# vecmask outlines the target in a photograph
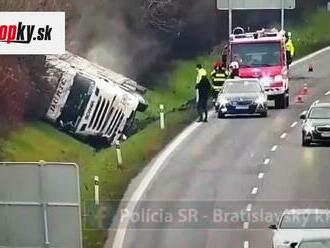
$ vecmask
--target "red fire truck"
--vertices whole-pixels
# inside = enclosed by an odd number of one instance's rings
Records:
[[[234,61],[238,62],[240,66],[239,71],[239,76],[242,78],[258,78],[263,86],[268,97],[268,100],[275,100],[275,108],[282,109],[289,107],[289,88],[288,71],[285,44],[285,32],[274,29],[264,29],[254,32],[245,33],[243,29],[239,28],[239,32],[237,35],[237,30],[230,36],[227,54],[227,65]]]

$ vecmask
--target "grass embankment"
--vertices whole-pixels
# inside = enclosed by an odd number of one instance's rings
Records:
[[[109,200],[118,199],[122,196],[131,180],[148,162],[155,155],[181,130],[195,118],[194,111],[190,109],[183,111],[172,111],[193,98],[195,93],[194,86],[195,72],[194,68],[196,63],[200,62],[207,66],[211,65],[214,58],[209,56],[205,56],[189,61],[178,61],[173,67],[173,71],[169,73],[165,83],[158,82],[158,87],[148,92],[147,96],[150,106],[146,113],[138,117],[142,119],[149,118],[153,119],[157,117],[159,104],[164,104],[168,112],[166,116],[166,130],[160,131],[157,121],[149,124],[145,129],[131,137],[122,146],[124,164],[122,168],[117,167],[115,151],[111,149],[105,149],[97,153],[90,147],[81,143],[46,124],[38,122],[30,122],[4,140],[0,141],[2,156],[9,161],[36,161],[40,160],[51,161],[64,161],[77,162],[80,166],[82,201],[89,201],[93,199],[93,177],[97,174],[100,178],[101,200]],[[290,28],[293,36],[297,51],[297,56],[302,56],[314,50],[330,44],[330,34],[327,27],[330,22],[330,13],[321,12],[305,18],[305,24]],[[84,248],[91,248],[101,247],[106,236],[106,230],[86,230],[84,232]]]
[[[295,45],[296,51],[296,56],[301,57],[314,51],[329,45],[330,43],[330,34],[329,30],[330,18],[330,13],[326,10],[320,10],[316,13],[310,14],[305,17],[304,22],[298,25],[291,27],[290,30],[293,36],[293,41]]]
[[[139,118],[157,118],[159,109],[159,104],[164,104],[167,111],[166,118],[166,130],[160,130],[158,121],[151,122],[146,128],[129,138],[126,142],[122,144],[122,151],[124,162],[122,167],[118,169],[115,150],[110,148],[97,152],[91,147],[81,143],[70,136],[58,131],[50,125],[40,122],[28,122],[25,126],[9,135],[6,139],[0,140],[1,152],[5,161],[36,161],[40,160],[53,161],[74,162],[80,165],[80,173],[82,201],[93,201],[94,177],[96,175],[100,177],[100,197],[102,201],[117,200],[121,198],[130,182],[142,169],[170,140],[196,117],[195,111],[190,108],[183,111],[175,110],[185,102],[192,99],[195,93],[194,87],[195,83],[195,65],[197,61],[206,65],[210,64],[214,58],[208,56],[204,56],[191,61],[181,61],[174,64],[172,73],[168,75],[166,82],[162,83],[153,91],[149,91],[146,96],[150,103],[150,108]],[[84,248],[90,248],[102,247],[103,241],[106,237],[106,229],[100,230],[84,229]]]
[[[215,55],[209,56],[201,56],[192,60],[186,61],[176,61],[173,66],[171,72],[164,76],[163,81],[157,83],[154,89],[147,92],[146,98],[150,104],[148,109],[143,113],[139,113],[137,117],[142,123],[142,127],[145,122],[149,123],[151,119],[152,120],[159,119],[159,105],[162,104],[165,106],[165,112],[171,112],[176,111],[184,104],[191,100],[195,97],[195,84],[196,74],[195,67],[197,63],[204,64],[206,68],[210,68],[214,60],[217,60]]]
[[[80,165],[81,192],[83,201],[93,201],[94,174],[100,176],[100,197],[102,201],[116,200],[120,199],[131,179],[146,165],[150,158],[163,148],[168,141],[181,129],[185,127],[191,121],[192,115],[191,111],[184,111],[182,112],[174,112],[167,115],[167,120],[170,124],[164,132],[160,130],[157,123],[153,123],[123,144],[122,149],[124,164],[122,168],[118,168],[114,149],[106,149],[96,153],[93,148],[79,142],[48,125],[40,122],[33,122],[29,123],[23,128],[11,135],[9,139],[5,141],[2,147],[6,160],[11,161],[37,161],[41,159],[47,161],[72,161]],[[98,236],[105,234],[102,230],[85,230],[84,235],[85,247],[102,247],[101,243],[98,245],[94,242]]]
[[[29,123],[23,128],[14,133],[4,143],[1,147],[7,161],[36,161],[40,160],[51,161],[63,161],[74,162],[80,165],[81,192],[83,201],[93,201],[94,184],[93,179],[96,174],[100,177],[100,197],[102,201],[116,200],[120,199],[130,181],[147,163],[151,158],[165,146],[176,133],[190,123],[193,115],[191,111],[183,111],[181,112],[174,112],[167,115],[167,122],[170,123],[164,131],[160,130],[157,122],[150,124],[147,128],[140,132],[123,144],[122,149],[124,164],[122,168],[118,168],[114,149],[106,149],[96,153],[93,148],[79,142],[48,125],[40,122],[33,122]],[[106,233],[101,230],[84,230],[84,239],[85,243],[84,247],[102,247],[102,243],[95,243],[99,236],[103,236]]]

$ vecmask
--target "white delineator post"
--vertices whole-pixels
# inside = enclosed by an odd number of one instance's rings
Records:
[[[118,165],[122,165],[123,163],[122,155],[121,150],[120,142],[118,141],[116,141],[116,147],[117,159]]]
[[[94,195],[95,205],[99,205],[99,178],[98,176],[94,176]]]
[[[164,109],[164,105],[162,104],[161,103],[159,107],[160,109],[160,127],[162,130],[165,129],[165,120]]]

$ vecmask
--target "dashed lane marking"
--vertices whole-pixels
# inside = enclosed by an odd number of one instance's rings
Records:
[[[248,229],[249,227],[249,222],[244,222],[243,225],[243,229]]]
[[[130,214],[119,223],[113,244],[111,248],[122,248],[125,238],[127,229],[131,216],[146,190],[151,183],[153,179],[162,168],[165,162],[168,158],[183,141],[197,129],[200,125],[200,123],[194,123],[189,126],[170,143],[167,148],[164,149],[155,159],[150,168],[140,183],[135,190],[128,203],[126,206],[126,208]]]
[[[246,211],[249,212],[252,210],[252,204],[248,204],[246,208]]]
[[[251,194],[255,195],[256,193],[257,195],[258,189],[257,187],[256,187],[254,187],[251,192]]]
[[[192,124],[182,133],[158,156],[153,164],[152,169],[147,173],[142,181],[137,187],[131,198],[130,198],[126,207],[130,211],[128,212],[133,212],[138,203],[141,199],[144,193],[150,184],[153,179],[162,168],[163,165],[166,160],[175,150],[182,142],[183,140],[196,130],[199,125]],[[113,244],[112,248],[122,248],[125,239],[126,233],[129,224],[129,220],[130,216],[122,222],[118,225]],[[291,67],[295,67],[301,63],[306,61],[323,53],[330,50],[330,46],[320,50],[307,56],[292,63]],[[249,248],[249,242],[244,240],[244,248]]]
[[[283,133],[280,137],[282,139],[284,139],[287,135],[287,133]]]
[[[297,121],[291,124],[291,128],[293,128],[299,123]]]
[[[325,93],[326,96],[330,95],[330,90]]]
[[[277,150],[278,146],[276,145],[274,145],[271,150],[273,152],[275,152]]]
[[[268,158],[264,160],[264,165],[268,165],[269,164],[271,160]]]
[[[264,173],[259,173],[258,175],[258,179],[263,179],[264,177]]]

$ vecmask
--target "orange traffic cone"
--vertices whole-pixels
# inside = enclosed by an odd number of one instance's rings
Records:
[[[304,103],[304,100],[302,95],[300,94],[299,94],[296,100],[296,103]]]
[[[313,72],[314,71],[312,63],[311,65],[310,63],[308,71],[311,72]]]
[[[305,95],[308,94],[308,87],[306,82],[304,85],[303,91]]]

